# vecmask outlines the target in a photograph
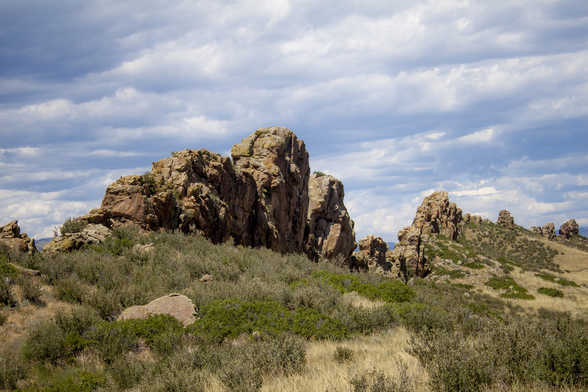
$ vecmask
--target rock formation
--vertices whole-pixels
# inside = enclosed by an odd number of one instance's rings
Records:
[[[463,223],[466,224],[471,224],[478,225],[482,223],[484,221],[482,217],[481,216],[473,215],[466,213],[463,217]]]
[[[368,235],[359,241],[359,246],[360,250],[353,255],[358,266],[362,269],[368,269],[372,271],[383,273],[387,272],[391,270],[391,263],[387,261],[386,256],[388,249],[388,245],[381,237],[377,237],[372,235]]]
[[[342,182],[331,176],[320,173],[313,173],[310,178],[308,195],[309,199],[308,222],[305,237],[306,254],[315,261],[321,258],[331,259],[338,255],[346,259],[350,257],[356,246],[353,228],[355,224],[351,219],[343,202],[344,196],[344,187]]]
[[[108,229],[126,225],[134,225],[146,230],[180,230],[187,233],[200,233],[216,244],[231,239],[234,243],[249,246],[263,246],[281,252],[305,252],[316,257],[334,258],[338,257],[348,258],[354,246],[353,224],[343,204],[343,185],[331,176],[323,185],[324,179],[314,183],[310,188],[313,193],[309,198],[309,160],[304,143],[289,128],[271,127],[258,130],[231,149],[232,159],[204,150],[185,150],[174,153],[169,157],[153,163],[151,171],[145,174],[122,177],[107,187],[101,207],[75,220],[90,224],[98,224]],[[55,240],[68,246],[54,245],[48,249],[77,247],[76,236]],[[309,214],[309,200],[313,205]]]
[[[579,233],[579,226],[575,220],[576,219],[570,219],[561,225],[559,231],[560,236],[561,236],[567,239],[571,238],[574,235],[578,235]]]
[[[28,237],[27,233],[21,233],[20,228],[16,220],[12,221],[5,225],[0,227],[0,243],[5,245],[14,251],[21,252],[25,252],[31,254],[37,251],[34,239]]]
[[[554,224],[550,222],[541,227],[534,226],[530,229],[535,233],[541,235],[546,238],[550,240],[552,240],[556,239],[555,229],[555,225]]]
[[[451,240],[457,239],[458,233],[458,227],[462,219],[462,210],[458,208],[455,203],[449,201],[448,192],[440,191],[432,194],[426,197],[418,208],[412,226],[414,228],[418,228],[421,234],[439,234],[443,235]]]
[[[184,295],[172,293],[168,295],[158,298],[143,306],[133,306],[126,309],[119,315],[118,320],[139,319],[144,319],[152,315],[159,315],[163,314],[173,316],[185,326],[188,326],[196,321],[196,310],[192,301]]]
[[[501,226],[508,228],[514,227],[514,218],[513,218],[508,210],[501,210],[499,213],[498,218],[496,223]]]
[[[55,237],[43,248],[43,252],[50,253],[65,252],[79,249],[83,246],[89,244],[94,244],[102,242],[111,234],[111,230],[101,224],[95,224],[89,223],[80,232],[68,233]]]

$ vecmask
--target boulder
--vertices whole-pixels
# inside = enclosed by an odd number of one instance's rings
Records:
[[[239,144],[233,146],[231,153],[236,170],[253,178],[257,190],[256,215],[252,245],[260,245],[281,252],[298,252],[304,250],[304,237],[309,201],[308,197],[309,161],[304,142],[298,139],[292,131],[286,128],[278,127],[271,127],[257,130]]]
[[[513,218],[508,210],[501,210],[499,213],[498,218],[496,223],[501,226],[506,228],[510,228],[514,227],[514,218]]]
[[[3,244],[9,248],[14,251],[20,252],[24,252],[30,254],[37,252],[34,239],[30,238],[26,233],[21,233],[20,228],[17,221],[15,220],[5,225],[0,227],[0,243]]]
[[[564,237],[564,238],[568,239],[575,235],[579,235],[579,226],[575,220],[576,219],[570,219],[561,225],[559,231],[560,236]]]
[[[333,259],[339,256],[348,260],[356,247],[354,229],[354,224],[343,202],[344,196],[344,188],[343,183],[332,176],[314,172],[309,179],[308,194],[309,198],[308,221],[305,237],[306,254],[315,261],[321,258]]]
[[[111,235],[111,230],[102,224],[87,224],[80,232],[68,233],[54,237],[43,249],[43,252],[48,253],[67,252],[78,249],[85,245],[92,244],[96,244],[101,242]]]
[[[462,221],[462,210],[458,208],[455,203],[449,201],[448,193],[444,191],[440,191],[432,194],[426,197],[418,208],[412,226],[420,229],[421,234],[441,234],[452,240],[456,240],[458,235],[458,229],[459,225]]]
[[[163,314],[172,316],[181,322],[184,326],[188,326],[196,321],[196,310],[192,301],[187,297],[180,294],[174,293],[158,298],[145,305],[139,306],[133,306],[126,309],[119,315],[118,320],[139,319],[145,319],[152,315],[161,315]]]

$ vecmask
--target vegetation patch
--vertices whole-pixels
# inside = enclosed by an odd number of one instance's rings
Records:
[[[74,219],[70,217],[71,218],[67,218],[60,228],[60,232],[62,236],[63,236],[70,233],[78,233],[82,231],[87,225],[87,223],[83,221]]]
[[[549,281],[558,284],[562,286],[578,287],[580,286],[576,283],[570,280],[566,279],[562,277],[558,277],[552,274],[543,272],[535,274],[535,276],[547,281]]]
[[[326,282],[335,288],[341,293],[356,292],[360,295],[372,300],[379,300],[391,303],[407,302],[415,297],[415,292],[410,287],[398,280],[388,280],[378,283],[372,283],[362,282],[358,275],[332,273],[324,270],[313,273],[314,277]]]
[[[476,261],[471,261],[473,262],[464,263],[463,266],[472,269],[481,269],[485,268],[485,265],[481,263]]]
[[[549,296],[554,297],[564,297],[564,293],[560,290],[554,288],[550,288],[542,287],[538,289],[538,293]]]
[[[433,272],[435,275],[444,276],[449,276],[449,278],[454,279],[459,279],[465,277],[466,273],[458,269],[447,269],[443,267],[439,266],[433,268]]]
[[[261,301],[246,301],[238,299],[228,299],[215,301],[201,308],[201,318],[189,327],[190,331],[196,335],[205,337],[217,342],[221,342],[228,338],[235,338],[242,334],[250,334],[256,331],[277,335],[285,333],[290,333],[309,338],[326,339],[341,339],[348,336],[348,330],[345,325],[327,316],[320,313],[316,309],[302,307],[291,310],[277,302],[271,300]]]
[[[485,284],[490,287],[496,290],[503,290],[503,292],[499,295],[504,298],[521,299],[531,300],[535,298],[528,293],[527,289],[517,284],[514,279],[508,276],[498,277],[495,276],[489,279]]]

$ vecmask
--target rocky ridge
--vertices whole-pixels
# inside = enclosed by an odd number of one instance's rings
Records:
[[[348,258],[355,245],[352,221],[343,203],[343,184],[332,177],[321,179],[315,176],[309,186],[310,172],[308,155],[304,143],[289,128],[271,127],[257,130],[231,149],[232,159],[204,150],[185,150],[174,153],[169,157],[153,163],[151,171],[142,175],[123,176],[107,187],[101,207],[75,220],[88,225],[93,224],[93,230],[103,233],[120,226],[133,225],[145,230],[180,230],[186,233],[199,233],[215,243],[231,240],[236,244],[255,247],[262,246],[281,252],[305,252],[315,259],[319,257],[333,258],[338,257]],[[91,242],[90,236],[82,230],[80,235],[67,235],[55,239],[47,246],[50,251],[75,249],[86,238]]]

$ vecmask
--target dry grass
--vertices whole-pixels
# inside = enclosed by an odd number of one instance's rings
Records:
[[[555,262],[566,272],[560,275],[575,281],[579,284],[583,284],[588,285],[588,253],[579,249],[567,246],[563,244],[554,241],[550,241],[542,238],[541,240],[548,246],[558,251],[558,255],[555,256]]]
[[[357,292],[353,291],[348,293],[343,294],[341,299],[343,303],[351,305],[358,308],[371,309],[376,308],[385,304],[384,301],[371,300],[362,296],[360,296]]]
[[[410,335],[404,328],[395,328],[384,333],[360,337],[340,342],[309,342],[307,349],[307,365],[302,374],[286,377],[269,378],[264,381],[263,391],[309,392],[313,391],[346,392],[350,390],[350,380],[355,376],[364,374],[374,369],[381,371],[392,379],[397,379],[400,375],[400,361],[408,366],[407,371],[409,378],[415,381],[416,391],[428,391],[427,382],[425,371],[415,358],[406,353],[405,349]],[[334,353],[337,347],[345,347],[353,351],[353,357],[350,361],[341,363],[336,361]]]

